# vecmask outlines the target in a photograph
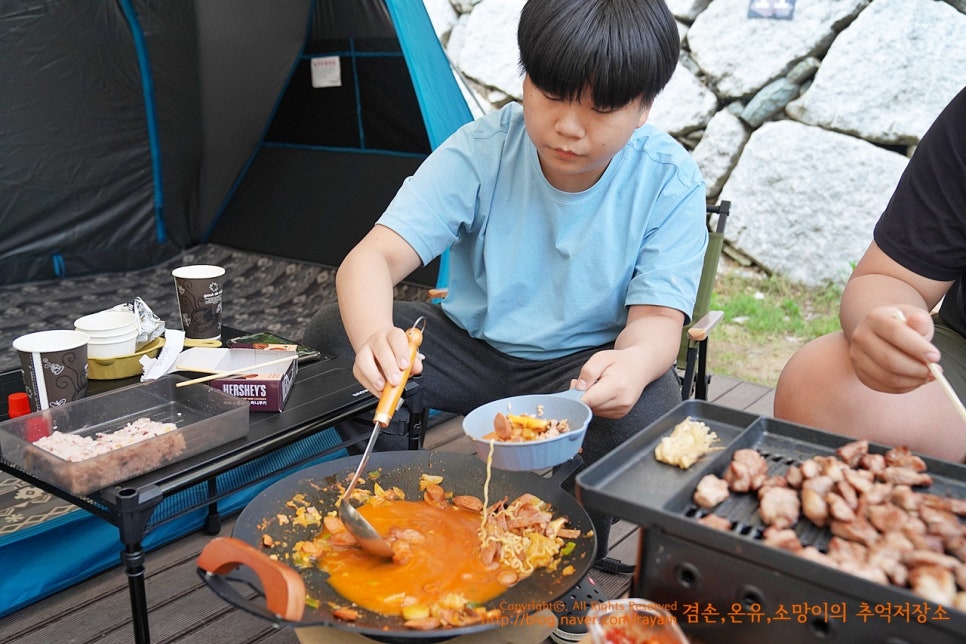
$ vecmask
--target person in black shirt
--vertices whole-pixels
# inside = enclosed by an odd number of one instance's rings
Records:
[[[776,389],[774,416],[778,418],[892,446],[905,446],[922,454],[960,462],[966,457],[966,423],[930,373],[927,363],[938,363],[960,398],[966,397],[966,181],[966,87],[945,108],[920,141],[874,231],[873,241],[855,268],[843,292],[840,309],[842,331],[817,338],[798,350],[784,367]]]

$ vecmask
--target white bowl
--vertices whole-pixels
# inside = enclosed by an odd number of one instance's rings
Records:
[[[84,316],[75,320],[74,325],[76,330],[82,331],[92,338],[117,336],[137,329],[137,318],[132,311],[108,310]]]
[[[102,337],[91,337],[88,341],[88,358],[94,358],[98,359],[113,358],[133,354],[135,351],[138,334],[138,329],[134,330],[120,336]]]
[[[555,466],[565,462],[577,454],[585,437],[587,427],[593,415],[589,406],[577,399],[584,393],[575,389],[551,394],[522,395],[498,400],[480,406],[465,416],[462,422],[463,432],[473,440],[478,457],[485,462],[489,459],[490,441],[483,437],[493,432],[494,418],[497,412],[504,413],[539,415],[537,411],[542,410],[544,418],[567,419],[570,430],[555,437],[518,442],[493,441],[492,466],[497,469],[513,471],[535,470]]]

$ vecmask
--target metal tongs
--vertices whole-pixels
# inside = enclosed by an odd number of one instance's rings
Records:
[[[382,391],[374,417],[374,425],[372,433],[356,470],[349,484],[339,502],[339,517],[349,533],[355,537],[363,549],[379,557],[390,558],[395,554],[388,542],[380,536],[373,526],[362,516],[349,500],[368,461],[381,429],[388,426],[400,400],[422,341],[422,332],[425,327],[425,318],[420,316],[406,332],[409,343],[409,366],[403,371],[400,383],[394,387],[387,382]]]

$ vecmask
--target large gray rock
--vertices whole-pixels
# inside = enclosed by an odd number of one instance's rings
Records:
[[[797,3],[792,20],[754,19],[748,17],[749,0],[716,0],[697,16],[687,34],[687,40],[693,60],[707,73],[719,96],[725,99],[750,96],[773,80],[783,75],[799,60],[809,55],[820,57],[835,34],[868,4],[869,0],[812,0]]]
[[[731,110],[725,109],[715,114],[708,124],[700,141],[694,149],[692,155],[698,165],[707,184],[707,196],[709,202],[717,202],[721,190],[741,154],[750,134],[749,130]]]
[[[677,18],[689,22],[693,21],[696,16],[707,8],[712,0],[667,0],[667,4],[672,13]]]
[[[423,0],[426,9],[434,28],[435,33],[442,43],[446,43],[448,39],[450,32],[457,22],[459,16],[450,0]]]
[[[962,87],[966,76],[966,19],[949,4],[932,0],[875,0],[835,41],[827,53],[812,85],[802,97],[787,106],[788,115],[803,122],[855,135],[868,140],[886,144],[915,144],[941,110]]]
[[[484,85],[498,90],[517,99],[522,97],[522,76],[519,65],[519,52],[516,39],[516,29],[525,0],[482,0],[473,10],[466,24],[462,47],[459,53],[460,66],[463,73]]]
[[[887,203],[907,162],[906,157],[853,137],[790,121],[767,122],[752,134],[720,195],[734,204],[726,235],[736,246],[769,270],[801,283],[815,285],[831,282],[843,284],[871,239],[874,223]]]
[[[655,100],[650,111],[649,122],[675,136],[681,136],[698,129],[704,128],[716,111],[718,102],[715,94],[710,90],[685,66],[678,64],[672,78]]]
[[[966,0],[798,0],[792,20],[748,19],[749,0],[667,0],[682,36],[682,56],[674,77],[652,106],[649,122],[671,133],[692,152],[707,181],[709,200],[732,199],[736,213],[729,227],[729,243],[774,272],[803,283],[842,282],[871,239],[872,229],[907,161],[908,153],[941,109],[966,82]],[[449,28],[451,18],[442,0],[424,0],[432,9],[438,34],[448,31],[447,54],[469,79],[472,99],[491,109],[521,96],[515,26],[525,0],[450,0],[460,18]]]

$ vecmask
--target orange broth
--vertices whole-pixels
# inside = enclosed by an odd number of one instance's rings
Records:
[[[445,509],[434,507],[422,501],[393,501],[384,503],[367,503],[358,509],[380,534],[387,535],[394,526],[419,531],[425,538],[425,542],[412,545],[412,559],[402,564],[380,559],[357,548],[328,550],[319,556],[318,566],[330,575],[328,582],[340,595],[366,609],[386,615],[400,615],[402,595],[417,599],[415,604],[432,605],[449,593],[460,594],[470,602],[484,603],[503,593],[507,588],[496,580],[500,570],[487,570],[480,560],[480,513],[452,507]]]

